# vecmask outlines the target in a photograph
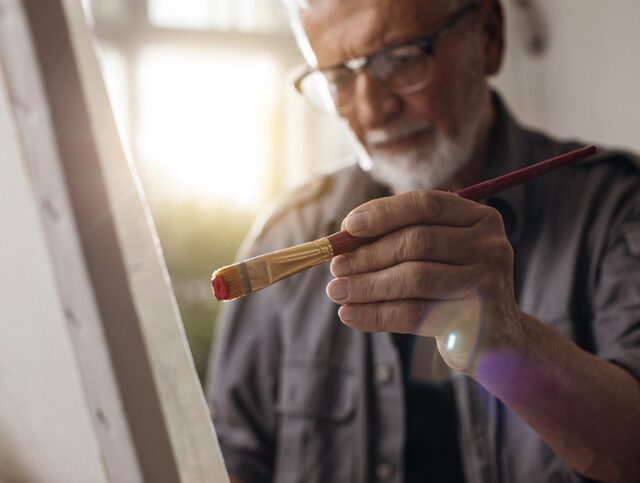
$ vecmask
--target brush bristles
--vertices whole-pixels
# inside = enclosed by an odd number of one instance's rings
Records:
[[[215,298],[219,301],[226,301],[235,299],[246,295],[252,292],[251,284],[245,262],[220,268],[213,273],[212,280],[212,287]]]

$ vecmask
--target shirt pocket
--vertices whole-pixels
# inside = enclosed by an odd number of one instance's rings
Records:
[[[290,360],[284,364],[281,370],[276,410],[278,414],[278,435],[276,456],[275,481],[284,483],[351,482],[354,476],[353,456],[354,440],[354,427],[356,400],[356,379],[354,374],[342,368],[311,361]]]

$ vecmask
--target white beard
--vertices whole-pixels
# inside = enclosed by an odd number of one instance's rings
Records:
[[[354,136],[360,164],[363,170],[368,171],[375,180],[395,190],[402,191],[418,189],[433,189],[440,188],[454,177],[468,162],[471,158],[482,119],[482,110],[479,102],[471,108],[464,127],[455,140],[448,139],[442,131],[429,122],[402,122],[386,128],[369,131],[366,135],[366,142],[369,147],[368,151]],[[400,153],[390,154],[376,148],[375,144],[396,139],[424,129],[433,129],[432,143],[425,145],[419,145],[412,149]]]

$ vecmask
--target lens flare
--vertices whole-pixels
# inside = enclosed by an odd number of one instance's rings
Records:
[[[446,347],[448,351],[452,351],[455,349],[455,345],[457,337],[457,332],[453,332],[448,335],[446,346]]]

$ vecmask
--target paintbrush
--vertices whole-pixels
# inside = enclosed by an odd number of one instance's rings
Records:
[[[379,238],[355,237],[346,231],[341,231],[320,239],[252,258],[240,263],[220,268],[213,273],[211,282],[215,298],[220,301],[232,300],[254,292],[301,271],[330,260],[337,255],[351,251],[364,244],[375,241]],[[535,178],[550,171],[589,157],[597,152],[596,146],[590,145],[518,170],[455,192],[454,194],[470,200],[476,201],[489,197],[507,189]]]

